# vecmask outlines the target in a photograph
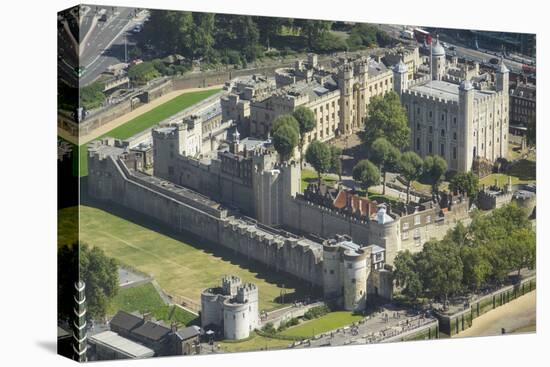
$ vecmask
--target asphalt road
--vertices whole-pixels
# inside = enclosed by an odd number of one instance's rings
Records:
[[[500,57],[500,55],[497,56],[496,53],[491,51],[477,50],[456,44],[447,36],[441,39],[446,41],[448,47],[454,46],[455,50],[452,51],[447,48],[447,52],[455,52],[457,57],[466,59],[472,61],[476,61],[480,63],[487,63],[491,58]],[[377,26],[382,30],[386,32],[391,36],[395,38],[399,38],[403,43],[418,44],[415,40],[407,40],[400,38],[400,33],[403,29],[403,25],[381,24]],[[506,58],[505,61],[505,65],[513,72],[521,72],[522,68],[522,63]],[[408,29],[413,26],[407,26]]]
[[[80,63],[86,69],[80,79],[80,85],[86,85],[92,82],[111,65],[124,61],[124,46],[125,30],[129,28],[133,23],[133,8],[124,8],[118,7],[116,13],[112,14],[109,7],[108,12],[109,16],[107,21],[96,21],[94,26],[89,29],[88,33],[81,35],[81,40],[85,40],[80,49]],[[95,16],[93,11],[89,11],[90,17]]]

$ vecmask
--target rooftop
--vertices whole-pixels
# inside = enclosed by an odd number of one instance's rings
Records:
[[[110,325],[114,325],[119,328],[127,330],[131,330],[139,325],[143,320],[142,318],[124,311],[120,310],[112,319],[110,322]]]
[[[111,331],[105,331],[98,334],[92,335],[89,339],[91,343],[100,344],[116,350],[132,358],[145,358],[154,356],[154,351],[142,345],[120,336],[116,333]]]
[[[430,80],[430,81],[416,85],[410,88],[411,91],[419,92],[420,93],[437,98],[454,101],[458,101],[459,91],[459,85],[452,83],[443,81],[435,80]],[[485,97],[495,94],[495,91],[485,90],[479,90],[475,89],[474,97],[477,101]]]
[[[132,331],[133,334],[139,335],[151,340],[157,341],[163,338],[171,332],[171,329],[164,326],[160,324],[154,322],[148,321],[143,324]]]

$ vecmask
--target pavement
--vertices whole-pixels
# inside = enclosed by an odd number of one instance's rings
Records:
[[[532,291],[527,294],[516,299],[506,304],[488,312],[475,319],[471,327],[457,334],[455,337],[490,336],[501,335],[501,329],[504,328],[507,333],[512,333],[516,330],[531,326],[536,324],[536,291]]]

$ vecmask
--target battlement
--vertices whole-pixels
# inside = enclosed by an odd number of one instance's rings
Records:
[[[402,92],[402,96],[403,95],[409,96],[415,98],[424,99],[428,101],[432,101],[441,104],[443,104],[451,106],[458,106],[458,101],[444,98],[436,97],[428,94],[413,90],[409,89],[407,89]]]

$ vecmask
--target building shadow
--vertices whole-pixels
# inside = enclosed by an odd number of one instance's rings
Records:
[[[274,302],[279,303],[291,303],[297,301],[303,301],[307,299],[319,299],[322,295],[322,289],[290,274],[283,272],[252,259],[236,251],[204,239],[188,232],[177,232],[171,229],[166,225],[154,218],[111,202],[107,203],[90,197],[87,193],[87,177],[81,177],[81,184],[80,204],[102,210],[132,223],[169,237],[177,241],[182,242],[215,257],[256,274],[257,278],[275,286],[289,291],[275,298]],[[225,274],[220,274],[220,278]]]

